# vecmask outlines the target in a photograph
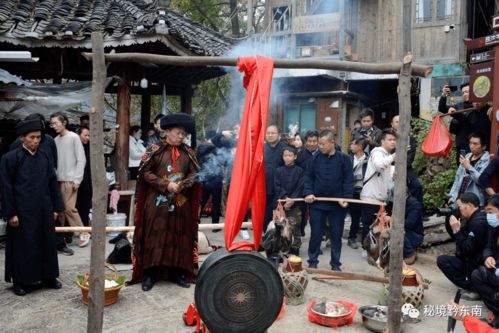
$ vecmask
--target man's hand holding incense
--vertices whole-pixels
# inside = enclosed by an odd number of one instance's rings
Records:
[[[19,219],[17,215],[13,216],[8,219],[9,226],[15,228],[17,228],[19,225]]]
[[[180,192],[182,188],[181,185],[178,184],[174,182],[169,182],[167,188],[168,191],[176,194]]]

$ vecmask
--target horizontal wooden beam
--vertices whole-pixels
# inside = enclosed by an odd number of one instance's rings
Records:
[[[335,70],[373,74],[399,74],[401,69],[402,63],[367,63],[320,59],[274,59],[274,68],[281,68],[321,69],[330,70]],[[231,57],[190,56],[171,56],[141,53],[121,53],[117,54],[106,54],[105,58],[107,62],[118,63],[152,63],[162,65],[189,66],[226,66],[233,67],[237,66],[237,57]],[[412,75],[425,77],[431,73],[432,67],[421,65],[412,65]],[[92,61],[92,53],[81,53],[88,61]]]
[[[92,232],[92,227],[55,227],[56,233],[79,232]],[[226,224],[218,223],[213,224],[209,223],[204,224],[202,223],[198,225],[198,230],[201,231],[219,230],[224,229],[225,225]],[[106,233],[115,232],[125,232],[134,231],[135,227],[133,226],[123,226],[121,227],[106,227],[105,229]],[[252,222],[243,222],[241,228],[252,228]]]

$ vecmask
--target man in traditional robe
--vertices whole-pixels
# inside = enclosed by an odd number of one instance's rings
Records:
[[[5,282],[13,282],[15,295],[24,296],[27,290],[36,286],[60,289],[62,284],[56,279],[59,275],[54,221],[59,213],[65,210],[60,195],[52,157],[44,150],[38,149],[42,136],[40,120],[29,120],[20,122],[16,127],[16,131],[22,142],[22,146],[11,151],[3,156],[0,165],[0,188],[2,196],[2,215],[8,220],[5,268]]]
[[[134,261],[133,274],[131,283],[142,282],[142,290],[149,291],[157,280],[170,280],[187,289],[190,285],[189,280],[193,277],[197,232],[197,227],[199,204],[199,193],[195,181],[196,172],[199,167],[194,151],[183,143],[188,132],[195,138],[195,126],[194,119],[186,114],[178,113],[166,116],[161,119],[161,127],[166,133],[166,140],[158,144],[151,145],[144,156],[142,164],[139,168],[137,182],[137,206],[134,237]]]

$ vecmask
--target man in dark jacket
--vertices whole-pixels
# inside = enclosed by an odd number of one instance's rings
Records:
[[[305,170],[309,162],[312,157],[319,153],[318,146],[318,142],[319,132],[315,130],[310,130],[305,133],[304,139],[305,141],[305,148],[298,152],[296,161],[296,165],[300,167]]]
[[[319,135],[319,147],[320,153],[313,157],[310,162],[305,173],[304,190],[305,201],[310,204],[310,215],[311,235],[308,252],[309,260],[308,258],[309,267],[316,268],[319,262],[318,258],[320,251],[320,246],[326,224],[326,220],[329,220],[329,228],[331,239],[331,259],[330,264],[332,269],[340,271],[341,261],[340,263],[341,249],[342,245],[341,240],[343,232],[345,215],[347,211],[348,203],[344,202],[316,202],[315,197],[322,197],[352,198],[353,194],[354,181],[352,163],[349,157],[335,149],[335,141],[334,134],[329,130],[324,130]]]
[[[282,150],[287,145],[280,141],[280,133],[278,128],[274,124],[267,127],[266,136],[266,141],[264,147],[265,179],[266,177],[266,201],[263,232],[265,232],[269,223],[273,217],[273,211],[276,207],[277,202],[275,197],[274,182],[274,173],[276,169],[284,164],[282,157]]]
[[[297,156],[296,165],[300,167],[305,171],[309,162],[312,157],[319,153],[318,146],[318,142],[319,132],[315,130],[310,130],[306,132],[304,137],[305,141],[305,148],[300,151]],[[305,229],[307,222],[307,214],[308,204],[304,204],[301,208],[301,233],[302,237],[305,236]]]
[[[472,132],[477,132],[481,134],[484,139],[484,142],[489,142],[491,123],[487,114],[489,107],[469,102],[469,83],[463,83],[460,88],[462,93],[463,101],[453,106],[447,106],[447,98],[451,92],[449,86],[444,86],[442,96],[439,101],[438,110],[443,113],[451,113],[456,111],[475,107],[481,111],[471,111],[452,115],[452,120],[449,128],[450,132],[456,136],[456,162],[459,167],[459,155],[465,155],[470,152],[469,145],[469,137]]]
[[[496,194],[492,183],[493,177],[499,175],[499,155],[496,155],[490,162],[489,164],[483,171],[479,178],[479,183],[483,190],[484,189],[487,194],[488,195],[492,196],[492,195]]]
[[[406,201],[406,208],[404,226],[405,233],[404,240],[404,247],[403,256],[406,264],[413,264],[417,258],[416,250],[422,243],[424,239],[423,214],[423,205],[414,197],[409,192]]]
[[[210,197],[212,198],[212,206],[211,219],[213,224],[219,223],[221,213],[221,209],[223,186],[224,170],[230,158],[230,153],[228,149],[223,146],[223,140],[222,135],[211,130],[206,132],[207,143],[200,145],[197,150],[197,156],[201,166],[201,168],[198,172],[197,176],[202,185],[203,189],[201,204],[201,211],[202,213]],[[216,232],[220,230],[212,230]]]
[[[476,294],[471,282],[471,272],[483,263],[482,253],[487,242],[488,227],[486,213],[479,210],[480,204],[478,196],[470,192],[466,192],[461,194],[456,203],[459,209],[460,219],[454,216],[450,216],[450,223],[456,245],[456,255],[452,256],[442,255],[437,258],[437,265],[450,281],[459,287],[465,289],[463,296],[464,299],[476,299]],[[462,225],[461,220],[466,220]]]
[[[46,287],[60,289],[62,285],[57,279],[59,275],[54,221],[64,208],[58,188],[58,184],[52,159],[46,152],[38,149],[42,136],[40,120],[23,121],[16,125],[16,131],[22,142],[22,146],[11,151],[3,156],[0,165],[0,188],[2,200],[2,215],[8,221],[7,232],[5,271],[5,282],[13,282],[15,295],[24,296],[29,287],[41,284]]]
[[[35,113],[28,115],[25,119],[25,121],[35,120],[39,120],[41,125],[42,137],[38,149],[46,153],[51,160],[52,164],[56,169],[58,161],[57,148],[54,139],[49,135],[44,132],[46,132],[45,119],[43,115],[39,113]],[[74,254],[74,251],[67,246],[64,235],[63,233],[56,233],[56,241],[58,252],[63,255],[70,256]],[[10,151],[23,146],[20,138],[18,138],[10,145]],[[59,221],[56,221],[56,226],[60,226]],[[69,240],[73,237],[68,236]]]
[[[490,198],[485,208],[487,215],[487,221],[490,227],[489,235],[487,245],[483,251],[484,265],[473,271],[471,277],[473,287],[479,295],[487,307],[487,308],[491,310],[496,319],[490,322],[495,328],[499,328],[499,294],[497,286],[499,285],[499,278],[497,264],[499,260],[499,194],[496,194]]]

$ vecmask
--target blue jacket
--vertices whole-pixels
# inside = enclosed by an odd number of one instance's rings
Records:
[[[305,148],[298,152],[297,158],[295,164],[305,170],[311,158],[315,155],[319,154],[321,153],[317,150],[312,153],[312,152]]]
[[[451,189],[449,195],[453,202],[456,202],[459,192],[463,178],[468,175],[471,177],[471,180],[465,191],[475,193],[479,197],[481,206],[485,205],[485,200],[484,191],[479,185],[479,178],[481,174],[488,165],[489,163],[489,153],[486,151],[476,163],[474,167],[472,166],[468,172],[461,164],[456,172],[455,180]],[[468,153],[465,157],[468,159],[471,159],[472,154]]]
[[[423,216],[423,207],[421,203],[415,198],[411,196],[409,196],[406,201],[405,219],[404,226],[406,232],[411,231],[419,235],[424,236],[424,229],[422,220]]]
[[[275,193],[274,186],[274,173],[276,169],[284,164],[282,157],[282,151],[286,146],[281,140],[275,147],[271,147],[269,143],[265,143],[264,148],[264,163],[265,167],[266,187],[266,195],[272,195]]]
[[[310,161],[305,172],[304,189],[304,196],[312,194],[317,197],[328,197],[349,198],[353,198],[353,189],[354,185],[353,168],[352,162],[348,156],[338,151],[333,155],[325,155],[321,153],[314,156]],[[325,210],[331,210],[338,206],[336,203],[326,202],[314,202],[310,208]]]
[[[302,198],[303,192],[304,176],[304,172],[302,168],[294,164],[289,166],[284,165],[276,169],[275,174],[274,182],[275,188],[275,195],[277,199],[296,198]],[[295,206],[299,206],[301,203],[297,202]]]

